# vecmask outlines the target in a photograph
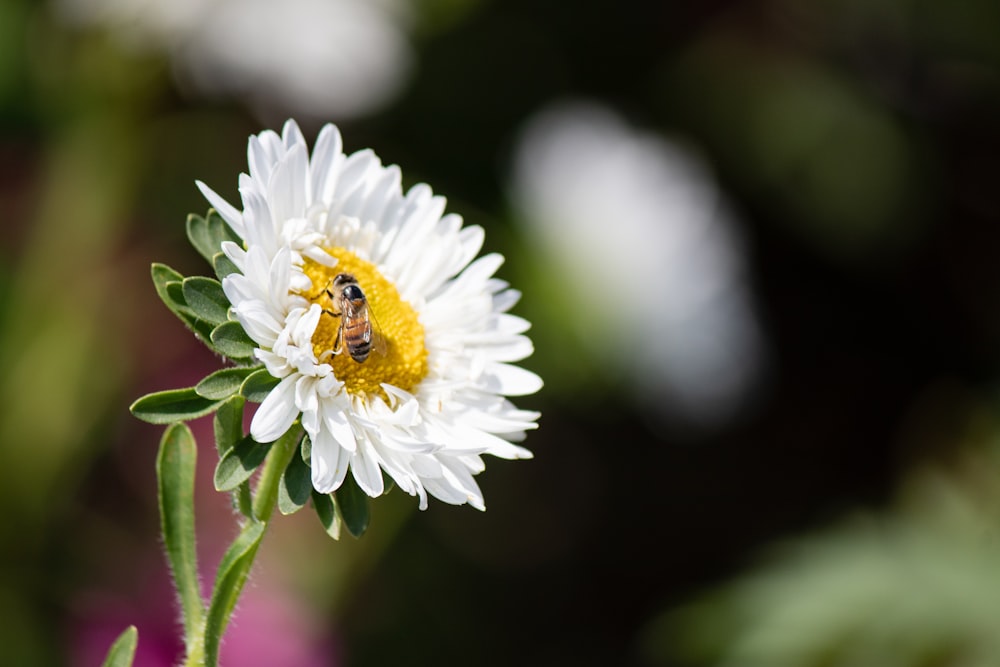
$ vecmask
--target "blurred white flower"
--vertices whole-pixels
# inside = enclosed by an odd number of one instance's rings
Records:
[[[253,107],[294,112],[298,115],[344,119],[370,113],[392,100],[408,79],[413,57],[406,33],[407,7],[401,0],[201,0],[56,0],[59,13],[73,24],[107,26],[130,48],[167,50],[180,81],[210,95],[235,95],[247,99]]]
[[[549,108],[530,121],[518,139],[510,194],[532,237],[556,268],[552,275],[565,276],[577,318],[571,323],[607,370],[627,372],[637,380],[638,394],[664,418],[678,417],[703,426],[733,417],[744,407],[763,370],[764,343],[745,276],[745,261],[741,242],[718,188],[702,163],[694,155],[656,135],[635,131],[613,112],[595,105],[576,103]]]

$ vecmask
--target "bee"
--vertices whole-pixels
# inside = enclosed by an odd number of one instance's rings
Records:
[[[335,310],[323,310],[329,315],[341,319],[332,353],[337,355],[345,349],[355,362],[362,363],[367,359],[373,347],[380,354],[385,355],[385,341],[373,327],[368,300],[354,276],[347,273],[341,273],[334,277],[324,290]]]

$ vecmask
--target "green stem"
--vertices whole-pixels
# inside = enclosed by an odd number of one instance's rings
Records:
[[[295,452],[302,433],[299,426],[291,429],[272,445],[263,466],[252,500],[252,518],[248,520],[226,553],[218,569],[205,622],[199,629],[198,636],[187,640],[188,654],[183,667],[215,667],[218,659],[218,651],[221,639],[250,571],[269,519],[277,503],[278,489],[282,475]]]
[[[268,455],[255,490],[252,506],[253,515],[259,522],[267,523],[276,505],[281,478],[291,459],[297,450],[297,446],[302,434],[301,428],[296,426],[292,428],[273,445]]]

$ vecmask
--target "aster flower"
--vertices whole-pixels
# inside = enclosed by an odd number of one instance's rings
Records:
[[[156,469],[163,541],[182,611],[186,665],[216,666],[223,636],[275,508],[288,515],[311,502],[328,533],[339,538],[341,525],[357,538],[368,528],[370,500],[394,484],[426,506],[429,494],[447,503],[485,507],[475,476],[484,469],[483,454],[512,459],[531,457],[531,452],[516,443],[538,424],[539,413],[518,409],[507,397],[533,393],[541,387],[540,377],[514,364],[532,353],[526,321],[507,312],[521,295],[494,275],[504,259],[495,253],[478,258],[484,231],[445,211],[445,201],[421,183],[403,194],[399,168],[384,166],[370,149],[345,156],[337,127],[324,126],[311,156],[298,125],[289,120],[280,136],[269,130],[249,139],[249,173],[239,176],[240,211],[203,183],[197,184],[213,207],[207,217],[189,216],[186,229],[191,243],[213,267],[217,278],[185,276],[162,264],[152,265],[153,282],[162,301],[213,351],[232,362],[189,388],[157,392],[138,399],[130,408],[134,415],[150,423],[169,424],[161,440]],[[219,461],[215,471],[215,489],[229,491],[242,518],[240,531],[220,561],[208,600],[202,595],[195,541],[193,492],[197,444],[185,421],[212,414]],[[136,650],[136,628],[128,628],[111,647],[108,660],[129,665]],[[244,434],[244,409],[247,402],[261,403]],[[253,490],[249,480],[259,468]]]
[[[289,120],[281,136],[269,130],[249,139],[249,173],[239,177],[242,212],[199,181],[198,187],[241,241],[225,240],[219,246],[237,270],[221,280],[234,317],[256,345],[254,356],[279,383],[269,392],[251,421],[250,434],[257,443],[273,442],[300,420],[311,441],[311,483],[318,493],[331,493],[343,484],[348,471],[365,494],[374,497],[384,492],[383,472],[426,508],[428,493],[445,502],[484,508],[483,498],[473,476],[484,469],[483,453],[510,459],[531,457],[530,451],[514,443],[537,424],[538,413],[518,409],[505,397],[534,393],[542,384],[537,375],[511,364],[532,354],[527,321],[507,313],[521,295],[493,276],[504,259],[495,253],[475,259],[484,239],[479,226],[463,226],[460,216],[444,213],[446,202],[421,183],[403,194],[399,168],[384,166],[370,149],[345,156],[336,126],[323,127],[311,156],[298,126]],[[346,325],[329,288],[339,274],[351,274],[365,295],[374,337],[380,348],[359,363],[344,349],[343,330]]]

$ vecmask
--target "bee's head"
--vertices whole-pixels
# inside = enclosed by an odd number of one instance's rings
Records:
[[[342,292],[343,297],[356,305],[358,305],[365,300],[364,294],[360,287],[355,283],[352,283],[345,286]]]

